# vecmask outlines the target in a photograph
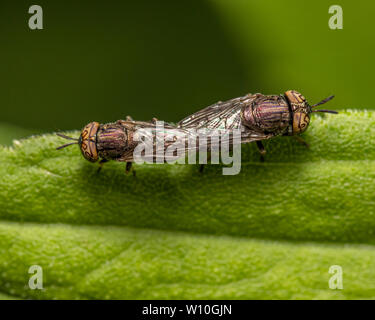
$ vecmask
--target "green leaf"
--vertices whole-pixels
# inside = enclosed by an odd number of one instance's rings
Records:
[[[0,293],[0,300],[17,300],[18,298],[10,296],[6,294]]]
[[[288,136],[265,141],[267,152],[265,163],[261,161],[254,145],[244,145],[242,151],[242,170],[237,176],[223,176],[221,165],[209,165],[201,175],[197,165],[135,165],[136,176],[124,174],[124,164],[112,162],[105,165],[98,175],[97,166],[83,159],[77,147],[54,150],[65,141],[52,134],[16,141],[13,147],[0,147],[0,286],[4,294],[22,298],[169,299],[229,298],[251,299],[324,299],[375,298],[375,236],[375,148],[373,142],[375,135],[375,112],[344,111],[338,115],[314,116],[304,137],[311,146],[309,150]],[[33,264],[43,267],[44,290],[28,289],[29,269]],[[328,272],[331,265],[340,265],[343,270],[344,290],[329,290],[328,283],[331,276]],[[78,137],[79,131],[68,133]]]

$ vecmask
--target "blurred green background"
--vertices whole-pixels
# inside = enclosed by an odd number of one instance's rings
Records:
[[[375,69],[374,55],[373,18],[375,11],[375,3],[371,1],[353,1],[345,0],[325,1],[270,0],[130,1],[19,1],[1,0],[0,5],[1,69],[0,86],[0,122],[6,125],[0,133],[2,141],[7,141],[7,132],[15,132],[14,127],[22,128],[18,135],[34,132],[79,129],[91,121],[108,122],[123,118],[127,115],[139,120],[148,120],[153,117],[174,122],[209,104],[253,92],[278,95],[288,89],[300,90],[312,104],[332,93],[337,97],[328,107],[335,109],[344,108],[374,108],[372,80]],[[43,7],[44,30],[30,30],[28,26],[28,9],[33,3]],[[342,5],[344,24],[343,30],[330,30],[328,7],[334,4]]]

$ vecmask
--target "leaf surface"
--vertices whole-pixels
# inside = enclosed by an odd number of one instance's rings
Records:
[[[201,175],[196,165],[135,165],[136,176],[124,174],[124,164],[111,162],[98,174],[97,165],[85,161],[76,146],[57,151],[55,147],[63,143],[62,139],[52,134],[16,141],[12,147],[0,147],[0,284],[4,295],[24,298],[165,299],[220,299],[224,298],[255,299],[320,299],[371,298],[375,297],[374,241],[375,219],[375,148],[373,142],[375,135],[375,113],[347,110],[336,116],[314,116],[304,138],[312,146],[308,149],[290,137],[281,137],[265,142],[267,153],[265,162],[261,163],[254,145],[244,145],[242,149],[242,171],[236,176],[222,176],[222,166],[209,164]],[[329,267],[340,264],[344,273],[344,290],[332,290],[328,288]],[[44,290],[28,289],[30,265],[40,265],[43,269]],[[75,137],[80,132],[70,132]]]

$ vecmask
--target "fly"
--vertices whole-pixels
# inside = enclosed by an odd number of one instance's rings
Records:
[[[307,143],[298,135],[305,131],[309,125],[310,121],[310,114],[314,112],[323,112],[337,114],[338,112],[331,110],[314,110],[312,109],[331,100],[335,96],[331,96],[314,105],[310,106],[302,94],[294,90],[290,90],[281,95],[264,95],[259,93],[253,94],[249,94],[245,96],[214,104],[203,109],[181,120],[177,125],[178,128],[213,129],[231,130],[236,129],[241,129],[241,143],[247,143],[255,141],[262,156],[262,161],[265,153],[264,147],[261,141],[278,136],[294,136],[301,142],[308,146]]]
[[[113,160],[126,163],[126,173],[130,172],[134,158],[134,151],[141,139],[137,138],[138,130],[147,129],[142,132],[153,141],[152,153],[141,156],[145,161],[154,162],[157,158],[158,154],[154,151],[157,137],[163,141],[163,148],[160,152],[163,157],[164,161],[169,161],[171,157],[175,157],[178,151],[184,152],[189,149],[188,145],[184,143],[179,146],[180,150],[176,149],[176,153],[172,154],[168,157],[166,151],[179,137],[183,137],[185,142],[187,137],[194,139],[197,138],[187,130],[167,124],[163,124],[162,130],[158,130],[156,123],[157,119],[155,119],[151,122],[134,121],[129,117],[125,120],[119,120],[113,123],[101,124],[97,122],[91,122],[84,127],[78,139],[67,136],[63,134],[57,133],[57,135],[63,138],[75,141],[56,148],[58,150],[77,143],[85,159],[91,162],[95,162],[99,161],[100,166],[98,171],[100,171],[104,163],[110,160]]]

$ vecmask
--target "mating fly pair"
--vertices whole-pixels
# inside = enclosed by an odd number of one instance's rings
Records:
[[[305,143],[298,135],[306,130],[310,122],[310,115],[315,112],[338,113],[331,110],[315,110],[314,108],[331,100],[333,95],[314,105],[310,106],[303,95],[296,91],[290,90],[283,95],[277,95],[249,94],[245,96],[214,104],[199,111],[180,121],[177,126],[169,125],[164,126],[164,131],[162,137],[165,137],[164,146],[164,152],[174,141],[173,137],[184,135],[194,139],[191,129],[225,130],[223,131],[241,130],[241,143],[256,142],[261,154],[265,155],[265,150],[261,141],[267,139],[278,136],[294,136]],[[127,117],[127,120],[119,120],[115,123],[101,124],[93,122],[85,126],[79,138],[75,139],[61,134],[57,134],[63,138],[76,141],[57,147],[61,149],[72,144],[78,144],[85,159],[92,162],[100,160],[100,164],[112,160],[126,162],[126,173],[130,170],[134,158],[133,153],[140,141],[134,138],[138,129],[150,129],[151,135],[157,134],[156,119],[151,122],[134,121]],[[188,145],[180,146],[187,151]],[[155,153],[153,155],[151,160],[155,160]],[[210,152],[211,145],[206,150]],[[198,143],[195,148],[199,149]]]

